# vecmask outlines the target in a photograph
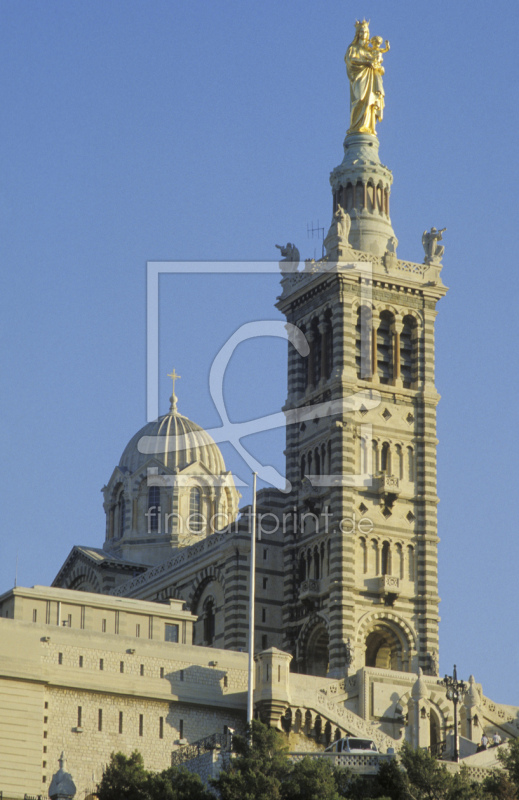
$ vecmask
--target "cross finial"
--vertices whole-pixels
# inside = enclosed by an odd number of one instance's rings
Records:
[[[175,383],[176,379],[180,379],[182,377],[177,374],[174,367],[171,373],[167,375],[172,379],[173,385],[172,395],[170,399],[171,402],[170,409],[171,412],[177,412],[177,398],[175,394]]]

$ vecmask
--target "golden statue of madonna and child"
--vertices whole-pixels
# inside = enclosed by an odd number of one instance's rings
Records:
[[[384,92],[382,78],[385,72],[382,62],[382,56],[390,50],[389,41],[385,40],[384,47],[382,37],[375,36],[370,38],[369,27],[369,21],[356,22],[356,34],[345,55],[345,59],[347,74],[350,84],[350,106],[351,114],[348,134],[361,133],[376,135],[375,124],[382,119],[384,106]]]

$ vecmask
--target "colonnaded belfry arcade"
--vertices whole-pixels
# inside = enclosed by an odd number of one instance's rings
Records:
[[[489,765],[492,754],[475,752],[483,734],[499,733],[502,739],[519,736],[519,707],[491,703],[472,676],[461,693],[458,730],[454,731],[454,707],[439,677],[437,554],[436,405],[434,330],[437,303],[447,292],[441,278],[444,227],[420,231],[425,254],[422,264],[399,259],[390,215],[391,171],[380,162],[376,126],[382,121],[385,104],[382,61],[390,46],[359,21],[345,57],[350,93],[350,117],[342,162],[331,171],[332,205],[324,258],[301,263],[295,243],[280,246],[281,292],[275,303],[286,318],[289,332],[286,412],[286,492],[267,488],[258,493],[258,511],[278,520],[275,532],[256,543],[255,710],[265,721],[288,732],[291,750],[318,749],[347,734],[373,739],[381,752],[397,751],[404,740],[450,758],[458,746],[463,761],[477,772]],[[244,726],[246,705],[251,508],[239,508],[240,495],[219,449],[207,432],[179,412],[174,373],[170,412],[140,429],[130,440],[103,491],[106,526],[103,546],[75,546],[50,587],[16,588],[1,596],[0,750],[11,754],[10,766],[0,762],[0,791],[44,793],[63,750],[81,798],[93,792],[111,752],[141,750],[149,769],[164,769],[188,744]],[[19,730],[30,731],[23,755],[13,742]]]

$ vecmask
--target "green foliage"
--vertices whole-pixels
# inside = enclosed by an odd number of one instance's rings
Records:
[[[233,737],[234,748],[237,754],[232,760],[227,770],[221,772],[218,778],[211,782],[222,800],[282,800],[281,788],[291,769],[286,753],[287,749],[284,737],[281,733],[254,720],[252,724],[252,744],[249,736],[242,737],[238,736]]]
[[[497,753],[504,770],[494,770],[481,784],[470,780],[468,771],[462,767],[458,773],[451,773],[424,750],[415,750],[405,743],[400,754],[400,763],[395,759],[382,762],[376,776],[353,775],[351,770],[332,768],[328,759],[306,757],[294,765],[288,759],[285,736],[278,731],[254,721],[252,727],[252,743],[249,736],[233,738],[236,755],[228,766],[212,784],[221,800],[355,800],[519,800],[519,739],[512,740]],[[97,792],[99,800],[215,800],[215,795],[204,787],[199,777],[183,769],[172,768],[156,773],[145,770],[142,757],[136,750],[128,757],[121,753],[112,754],[110,762],[105,769]]]
[[[286,800],[340,800],[341,796],[338,792],[338,788],[334,776],[334,771],[329,762],[323,759],[313,759],[305,757],[293,767],[282,788],[282,797]]]
[[[104,770],[102,779],[97,792],[99,800],[115,800],[119,798],[126,800],[147,800],[146,782],[147,774],[144,768],[143,758],[139,752],[135,751],[128,757],[120,752],[111,755],[110,762]]]
[[[501,770],[493,770],[489,776],[483,780],[484,796],[487,800],[517,800],[518,796],[516,788],[507,775]]]
[[[506,747],[499,748],[497,755],[499,760],[507,771],[509,780],[515,787],[517,795],[519,792],[519,738],[508,740]]]
[[[214,800],[214,795],[204,787],[199,776],[191,773],[184,769],[170,768],[159,773],[145,771],[142,755],[135,751],[128,757],[121,753],[112,754],[110,762],[103,772],[103,776],[98,788],[97,793],[99,800]]]

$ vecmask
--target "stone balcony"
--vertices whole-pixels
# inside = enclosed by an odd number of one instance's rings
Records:
[[[303,581],[300,587],[299,592],[299,599],[302,601],[310,601],[314,600],[318,598],[321,592],[321,581],[317,579],[308,579]]]
[[[385,596],[391,595],[398,596],[400,593],[400,580],[398,577],[389,575],[384,575],[378,578],[378,589],[379,593]]]
[[[399,495],[401,490],[399,480],[396,476],[389,475],[385,473],[377,475],[374,479],[374,488],[379,494],[388,495]]]

